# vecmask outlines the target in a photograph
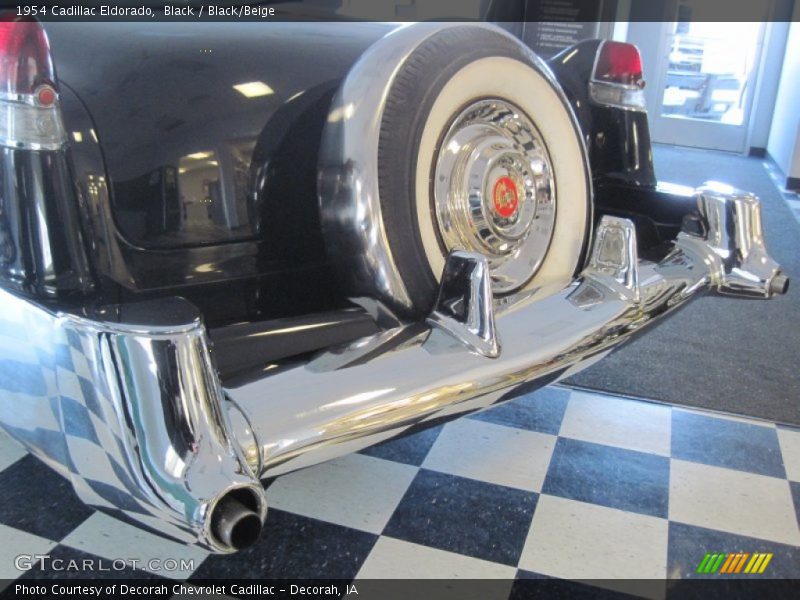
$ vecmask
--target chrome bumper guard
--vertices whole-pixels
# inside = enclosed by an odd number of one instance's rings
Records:
[[[419,426],[491,406],[520,392],[549,384],[588,366],[637,333],[704,292],[764,299],[786,291],[788,281],[764,247],[758,199],[713,183],[696,190],[701,225],[680,233],[669,255],[657,264],[638,260],[634,226],[628,220],[605,216],[596,229],[593,250],[583,274],[561,290],[538,289],[516,297],[493,301],[486,260],[481,255],[453,252],[446,265],[437,306],[427,322],[401,326],[323,353],[303,364],[266,370],[261,380],[227,390],[215,371],[205,330],[193,306],[179,299],[107,307],[85,315],[56,313],[2,290],[3,316],[0,324],[0,419],[5,430],[70,480],[83,502],[162,534],[218,552],[232,552],[253,542],[260,533],[268,502],[258,480],[346,454]]]

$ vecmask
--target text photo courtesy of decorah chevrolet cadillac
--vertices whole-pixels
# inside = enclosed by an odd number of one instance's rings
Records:
[[[655,521],[664,532],[662,567],[641,577],[666,579],[676,521],[706,527],[707,523],[679,517],[680,470],[702,461],[678,456],[683,414],[735,428],[748,419],[612,397],[603,397],[559,384],[635,339],[645,341],[656,324],[690,319],[695,304],[723,312],[748,303],[755,315],[789,292],[789,274],[772,256],[758,196],[722,180],[714,167],[691,187],[658,180],[650,129],[642,54],[635,44],[606,37],[585,39],[547,56],[526,42],[523,23],[225,22],[55,22],[11,13],[0,20],[0,422],[3,457],[0,490],[0,536],[22,535],[13,556],[57,553],[53,548],[77,547],[88,557],[103,553],[81,537],[89,518],[188,553],[194,563],[163,550],[154,569],[150,558],[114,549],[127,570],[173,577],[221,559],[262,565],[258,576],[298,578],[309,571],[263,566],[255,547],[289,556],[289,539],[310,540],[313,535],[280,533],[295,514],[359,530],[376,537],[363,548],[335,546],[359,565],[323,575],[352,579],[384,544],[403,543],[481,563],[466,575],[483,579],[479,565],[506,565],[511,580],[535,552],[538,518],[569,497],[581,506]],[[587,458],[575,446],[633,454],[644,462],[609,469],[619,488],[604,497],[563,490],[604,469],[601,457],[565,479],[555,471]],[[475,507],[489,482],[501,491],[489,510],[440,538],[433,534],[438,519],[423,515],[447,489],[462,489],[457,503]],[[718,529],[752,537],[752,546],[697,547],[691,571],[710,555],[769,553],[776,574],[797,559],[797,521],[774,550],[755,531]],[[60,535],[19,510],[20,498],[48,496],[49,490],[82,517]],[[668,420],[662,450],[636,444],[651,425],[638,420],[639,410]],[[389,510],[373,504],[402,480],[369,474],[381,465],[410,473]],[[592,435],[572,433],[582,403],[597,401]],[[777,426],[754,423],[730,461]],[[308,486],[295,504],[286,501],[285,486],[306,478]],[[800,433],[780,425],[784,462]],[[509,529],[495,538],[482,519],[494,513]],[[515,448],[530,438],[543,448],[524,461]],[[526,569],[557,577],[571,577],[545,561]],[[730,359],[747,371],[747,349],[729,348]],[[447,445],[458,443],[453,470],[441,466]],[[790,465],[779,462],[791,516]],[[582,578],[636,577],[610,568]],[[615,551],[599,537],[593,552],[613,557]],[[159,572],[166,559],[185,566],[172,573]],[[31,538],[53,541],[41,550],[24,546]],[[412,509],[412,493],[435,494]],[[55,524],[61,519],[58,501],[46,512]],[[417,457],[390,462],[400,447]],[[30,558],[24,573],[35,578],[39,562]],[[396,523],[411,518],[418,538]],[[513,437],[489,444],[483,434]],[[644,489],[649,505],[635,505]]]

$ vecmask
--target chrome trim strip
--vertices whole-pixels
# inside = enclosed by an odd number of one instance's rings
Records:
[[[62,149],[65,142],[55,143],[40,143],[23,141],[0,136],[0,146],[13,149],[37,151],[57,151]]]
[[[257,382],[225,390],[214,370],[204,328],[195,309],[184,300],[172,299],[106,307],[79,315],[59,313],[0,289],[0,369],[14,376],[0,377],[0,426],[69,479],[84,502],[169,536],[219,552],[230,552],[235,539],[253,540],[252,529],[264,520],[267,500],[257,478],[277,475],[358,450],[416,427],[488,407],[511,398],[516,388],[546,385],[582,369],[705,291],[732,296],[767,298],[786,291],[787,279],[765,250],[758,201],[751,195],[710,183],[696,192],[702,227],[680,233],[671,252],[658,264],[637,259],[635,228],[628,220],[603,217],[587,268],[576,281],[560,290],[539,289],[490,302],[486,258],[457,252],[449,259],[436,313],[429,322],[400,325],[342,347],[332,348],[301,365],[270,371]]]
[[[589,96],[593,103],[600,106],[614,108],[626,111],[635,112],[646,113],[646,102],[643,89],[633,86],[594,80],[589,81]]]
[[[0,92],[0,101],[9,102],[13,102],[27,105],[33,107],[42,108],[41,104],[39,103],[35,94],[24,94],[18,93]],[[58,104],[60,96],[54,89],[55,95],[55,104]]]

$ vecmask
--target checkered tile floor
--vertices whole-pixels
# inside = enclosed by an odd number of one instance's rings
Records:
[[[604,579],[598,584],[613,587],[615,578],[654,579],[696,577],[695,568],[706,552],[774,552],[774,557],[763,577],[800,578],[800,431],[773,424],[551,386],[494,409],[273,480],[267,491],[270,510],[264,534],[257,545],[234,556],[218,557],[167,541],[87,509],[77,501],[68,484],[5,437],[0,438],[0,579],[59,577],[76,573],[36,570],[22,573],[15,570],[13,557],[21,553],[66,558],[138,559],[146,564],[149,558],[194,559],[193,570],[158,574],[178,578],[504,578],[543,576],[570,579]],[[148,577],[156,574],[129,568],[125,575]]]

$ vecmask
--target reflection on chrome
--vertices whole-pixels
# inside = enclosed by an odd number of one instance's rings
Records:
[[[30,377],[20,393],[3,393],[0,403],[2,426],[40,458],[70,480],[80,498],[87,504],[178,539],[220,552],[236,551],[237,545],[222,540],[230,537],[230,529],[219,529],[218,509],[226,509],[226,522],[262,523],[267,511],[264,494],[232,432],[247,440],[244,428],[235,427],[211,361],[204,328],[194,308],[182,299],[170,299],[100,309],[89,317],[55,313],[1,290],[0,302],[17,327],[0,335],[0,362],[26,360]],[[231,513],[231,503],[243,499],[246,506]]]
[[[554,231],[557,207],[555,183],[549,154],[542,138],[534,124],[522,110],[507,101],[496,99],[483,99],[463,109],[446,133],[442,142],[445,151],[440,152],[436,162],[433,183],[437,222],[446,248],[468,250],[485,254],[491,267],[493,290],[497,293],[507,293],[520,289],[532,278],[544,260]]]
[[[490,267],[487,258],[479,254],[462,251],[454,251],[447,262],[441,278],[440,289],[436,304],[427,322],[449,333],[465,346],[482,355],[493,358],[499,355],[500,348],[496,333]]]
[[[593,278],[598,279],[608,288],[618,291],[622,296],[635,302],[639,300],[638,260],[635,229],[630,220],[606,216],[603,222],[603,226],[596,232],[593,251],[589,259],[588,270]]]

